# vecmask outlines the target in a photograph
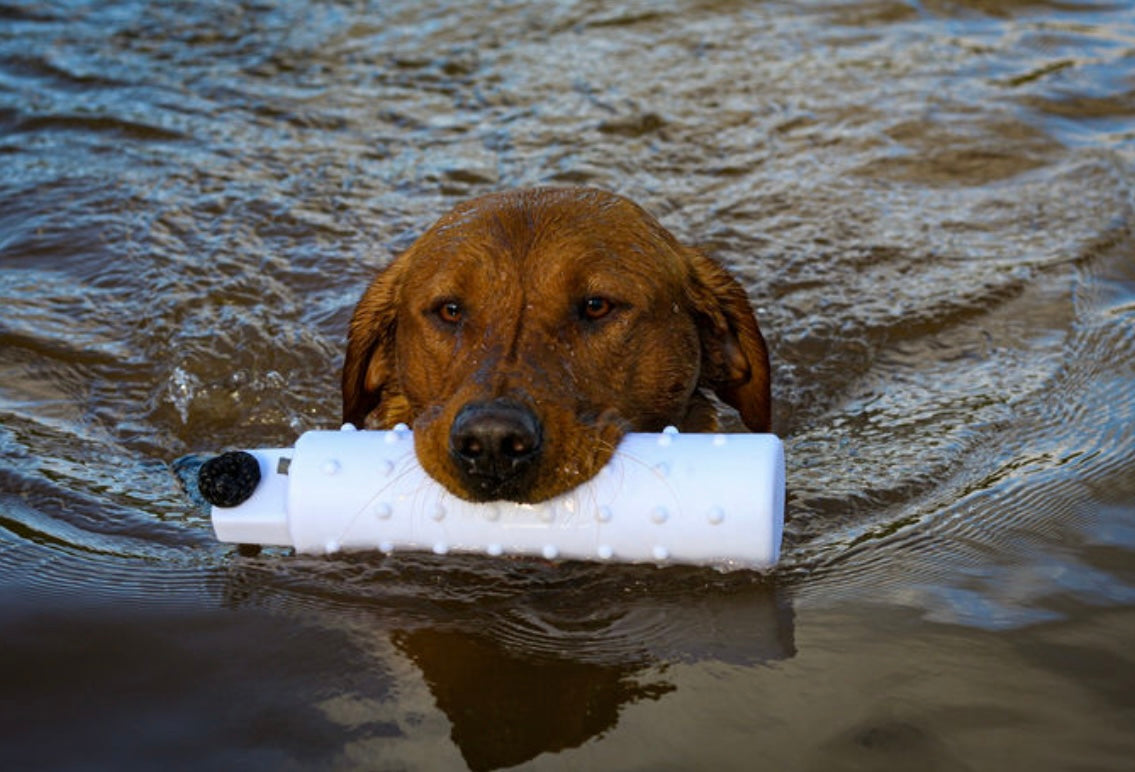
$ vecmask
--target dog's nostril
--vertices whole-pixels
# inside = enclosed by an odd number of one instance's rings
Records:
[[[484,453],[484,448],[482,444],[476,437],[466,436],[462,438],[457,450],[460,454],[469,458],[474,459],[479,457]]]
[[[502,445],[502,451],[507,455],[513,457],[520,457],[532,452],[534,448],[535,438],[529,434],[518,434],[504,438]]]

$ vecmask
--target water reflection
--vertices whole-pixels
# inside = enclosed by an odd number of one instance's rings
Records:
[[[532,657],[506,647],[498,639],[479,633],[427,629],[394,633],[394,644],[420,668],[438,707],[452,723],[451,737],[471,770],[488,770],[516,765],[542,754],[576,747],[614,727],[623,704],[646,699],[658,699],[675,687],[661,680],[643,684],[634,679],[645,663],[620,664],[581,661],[544,655]]]
[[[709,569],[593,566],[585,564],[551,564],[520,559],[489,562],[475,557],[411,555],[392,558],[358,553],[329,560],[261,557],[236,561],[227,575],[225,594],[232,608],[254,607],[286,589],[294,608],[366,608],[365,614],[319,612],[313,618],[332,630],[341,625],[372,654],[374,667],[386,671],[392,651],[412,662],[427,687],[433,706],[448,719],[448,735],[471,770],[497,769],[581,745],[614,729],[624,708],[639,702],[665,700],[679,689],[665,674],[673,664],[703,662],[750,668],[794,657],[794,614],[786,594],[774,578],[743,572],[724,576]],[[375,644],[374,636],[388,637],[392,648]],[[369,718],[374,721],[390,712],[385,708]]]
[[[374,700],[387,700],[394,683],[382,664],[364,658],[341,631],[296,625],[293,621],[250,609],[238,614],[196,609],[133,609],[70,598],[44,609],[28,603],[7,607],[0,624],[4,645],[0,676],[5,700],[2,756],[8,769],[280,768],[293,764],[319,767],[343,748],[344,732],[311,696],[326,695],[350,673],[350,690]],[[369,736],[392,736],[397,727],[378,719],[361,728]]]
[[[485,770],[511,766],[543,754],[576,747],[614,728],[623,708],[638,701],[663,699],[677,688],[664,677],[667,662],[709,660],[724,663],[752,665],[790,658],[794,653],[792,612],[774,584],[760,584],[734,596],[704,595],[694,610],[683,604],[657,608],[650,599],[622,605],[613,613],[605,598],[581,607],[565,607],[555,595],[541,600],[539,608],[514,609],[504,617],[486,618],[477,613],[465,623],[396,631],[391,636],[398,650],[410,658],[420,670],[438,707],[451,720],[451,738],[472,770]],[[601,627],[593,623],[598,616],[615,618]],[[664,593],[674,582],[658,577]]]

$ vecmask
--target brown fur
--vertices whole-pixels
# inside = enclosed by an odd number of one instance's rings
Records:
[[[541,456],[522,487],[506,497],[534,503],[570,490],[599,472],[626,431],[658,431],[671,424],[683,431],[711,431],[718,425],[708,391],[738,410],[749,430],[768,431],[770,419],[769,367],[766,347],[744,289],[710,258],[682,245],[651,216],[625,198],[593,189],[551,188],[493,194],[462,204],[443,217],[372,281],[352,317],[343,375],[343,420],[369,428],[389,428],[402,421],[413,428],[417,455],[425,470],[455,495],[472,500],[485,498],[463,481],[452,459],[450,430],[457,413],[467,404],[506,397],[531,409],[542,425]],[[587,297],[609,300],[612,310],[600,319],[589,320],[581,310]],[[460,304],[460,320],[455,324],[443,310],[449,302]]]

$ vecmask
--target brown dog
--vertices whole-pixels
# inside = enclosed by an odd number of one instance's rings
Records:
[[[538,502],[570,490],[599,472],[627,431],[658,431],[671,424],[683,431],[713,431],[718,421],[707,390],[737,409],[751,431],[768,431],[770,419],[769,365],[766,347],[744,289],[715,262],[680,243],[651,216],[625,198],[593,189],[551,188],[493,194],[462,204],[441,219],[375,278],[364,294],[352,317],[343,375],[344,420],[362,428],[389,428],[400,422],[413,427],[417,458],[428,473],[456,496],[475,501]]]

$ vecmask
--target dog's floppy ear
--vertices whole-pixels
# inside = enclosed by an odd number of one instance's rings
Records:
[[[398,300],[400,293],[402,270],[400,262],[396,259],[371,282],[355,309],[349,327],[347,348],[342,375],[343,421],[365,429],[367,416],[380,407],[379,422],[385,424],[395,405],[391,402],[400,402],[395,363],[395,342]]]
[[[746,426],[753,432],[768,432],[771,425],[770,367],[767,348],[745,290],[725,269],[709,258],[694,250],[690,250],[692,266],[690,291],[697,319],[703,358],[702,372],[700,385],[711,390],[726,403],[738,410]]]

